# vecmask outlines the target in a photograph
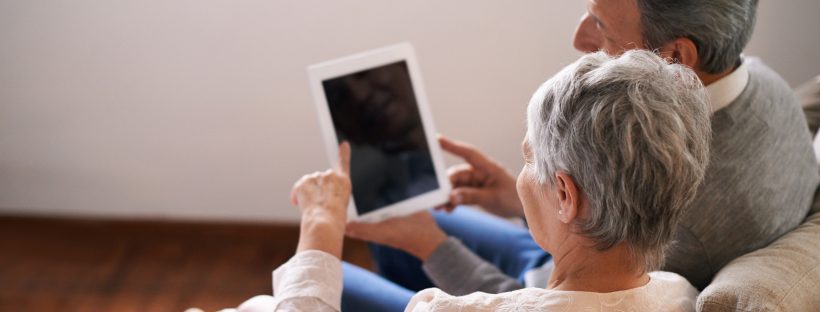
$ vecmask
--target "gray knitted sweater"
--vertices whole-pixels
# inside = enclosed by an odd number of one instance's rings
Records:
[[[675,272],[685,277],[697,288],[704,289],[717,271],[734,258],[765,246],[801,223],[809,210],[814,192],[820,180],[805,117],[793,92],[786,82],[756,58],[746,58],[750,81],[739,97],[728,106],[714,113],[712,120],[713,137],[710,161],[705,180],[700,187],[695,199],[676,232],[676,241],[667,254],[664,270]],[[506,275],[474,254],[456,239],[449,239],[437,249],[423,265],[424,270],[437,287],[453,295],[463,295],[477,291],[497,293],[519,289],[523,287],[517,280]]]

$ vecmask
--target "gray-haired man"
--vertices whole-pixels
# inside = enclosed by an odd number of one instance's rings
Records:
[[[667,252],[665,270],[679,273],[700,289],[704,288],[719,269],[736,257],[765,246],[800,223],[806,216],[814,193],[820,180],[804,115],[791,89],[779,76],[758,60],[741,56],[743,49],[752,35],[758,0],[588,0],[588,10],[579,23],[574,40],[575,49],[585,52],[603,50],[613,55],[628,49],[652,49],[674,61],[692,67],[706,87],[713,109],[712,123],[713,139],[707,176],[676,234],[677,244]],[[472,232],[463,229],[477,226],[475,216],[467,222],[459,222],[459,208],[451,215],[435,213],[437,223],[451,238],[434,237],[409,233],[384,233],[412,227],[372,227],[370,231],[360,231],[355,236],[409,252],[421,260],[423,274],[418,263],[384,248],[375,248],[376,259],[381,275],[412,292],[425,287],[426,276],[438,287],[452,294],[462,294],[476,291],[503,292],[527,286],[545,286],[531,283],[547,280],[538,273],[549,273],[549,257],[523,247],[516,259],[502,259],[510,250],[492,252],[480,241],[492,237],[497,229],[485,228]],[[445,149],[464,158],[468,164],[452,169],[454,188],[448,208],[463,204],[477,205],[494,214],[505,217],[521,215],[521,206],[515,196],[513,178],[505,169],[474,148],[444,139],[442,143]],[[367,293],[356,289],[356,274],[349,274],[343,301],[356,302],[366,301]],[[504,249],[528,246],[518,234]],[[385,236],[403,239],[384,240]]]

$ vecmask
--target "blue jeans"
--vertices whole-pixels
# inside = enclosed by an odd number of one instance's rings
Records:
[[[516,279],[523,284],[523,276],[528,270],[542,265],[550,259],[550,255],[544,251],[535,243],[527,229],[516,226],[500,218],[470,208],[460,207],[449,214],[444,212],[432,212],[440,228],[450,236],[460,239],[464,245],[480,257],[493,264],[506,274]],[[350,264],[343,262],[344,284],[342,299],[342,311],[403,311],[412,296],[417,292],[426,288],[435,287],[422,270],[420,260],[404,252],[383,246],[371,244],[371,250],[377,267],[378,275]]]

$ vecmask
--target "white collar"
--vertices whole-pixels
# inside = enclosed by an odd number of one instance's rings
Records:
[[[730,74],[714,82],[706,87],[706,91],[713,108],[713,113],[727,106],[737,99],[747,86],[749,78],[749,74],[745,61],[741,59],[741,64]]]

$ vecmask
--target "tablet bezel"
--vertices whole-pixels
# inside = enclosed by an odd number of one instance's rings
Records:
[[[312,93],[319,117],[319,121],[328,157],[333,166],[337,166],[338,160],[338,143],[323,86],[323,81],[358,72],[398,62],[404,61],[407,67],[417,104],[430,154],[432,158],[439,187],[426,193],[409,198],[361,215],[357,212],[352,195],[348,207],[348,213],[349,219],[365,222],[376,222],[389,218],[409,214],[445,203],[452,188],[444,164],[443,155],[438,140],[428,102],[413,48],[409,43],[402,43],[317,64],[308,67],[308,74]]]

